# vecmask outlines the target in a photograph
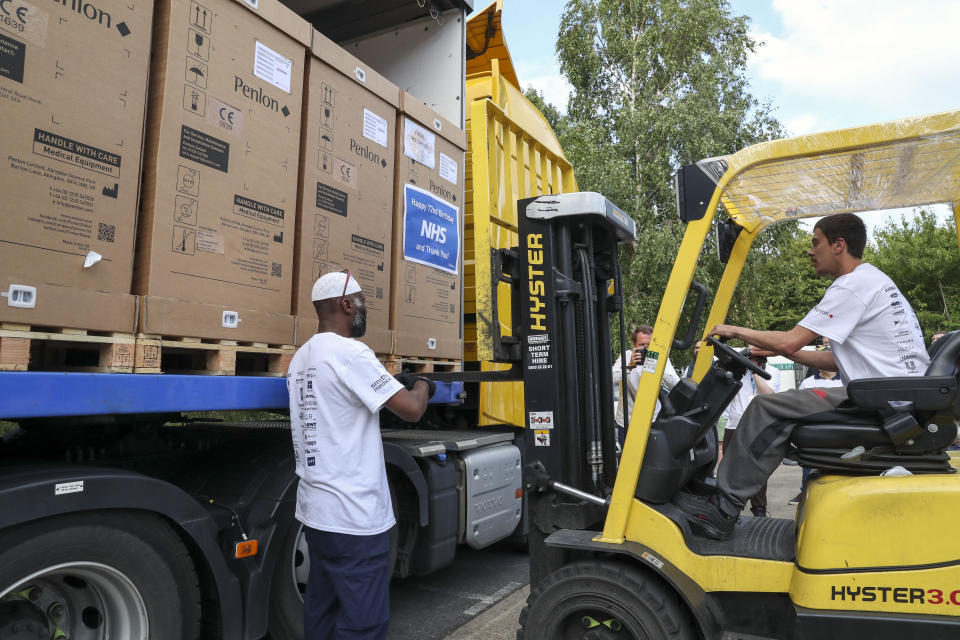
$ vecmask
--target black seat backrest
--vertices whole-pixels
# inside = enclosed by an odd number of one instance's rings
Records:
[[[925,376],[957,376],[960,365],[960,329],[949,333],[942,337],[930,347],[930,364],[926,371]]]

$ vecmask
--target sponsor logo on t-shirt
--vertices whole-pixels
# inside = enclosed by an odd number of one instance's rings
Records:
[[[900,301],[895,301],[891,302],[891,304],[892,307],[896,307],[902,305],[902,302]]]
[[[821,308],[819,305],[814,307],[813,311],[814,311],[820,314],[829,318],[833,318],[834,317],[832,313],[831,314],[828,310]]]
[[[378,392],[384,388],[388,383],[391,378],[388,374],[384,374],[370,385],[371,389],[375,392]]]
[[[312,456],[307,458],[307,467],[311,467],[315,466],[316,461],[315,457]]]

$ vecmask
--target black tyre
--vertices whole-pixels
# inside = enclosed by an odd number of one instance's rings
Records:
[[[294,519],[288,528],[272,578],[270,594],[268,628],[270,637],[275,640],[303,640],[304,600],[310,567],[309,552],[302,524]],[[397,557],[398,541],[398,527],[394,526],[389,532],[390,538],[390,567],[394,566]],[[397,513],[397,498],[391,484],[391,497],[395,514]]]
[[[655,640],[667,639],[686,640],[698,637],[694,629],[689,612],[674,591],[655,578],[623,562],[605,561],[585,561],[568,565],[547,577],[531,591],[527,605],[521,613],[517,640],[604,640],[608,639]]]
[[[0,638],[15,640],[62,637],[72,640],[197,640],[200,632],[200,591],[193,563],[183,542],[165,521],[156,516],[125,511],[69,514],[12,528],[0,534]]]
[[[288,528],[272,578],[270,595],[268,629],[271,638],[279,640],[303,640],[304,597],[309,571],[309,559],[307,543],[301,522],[294,520]]]

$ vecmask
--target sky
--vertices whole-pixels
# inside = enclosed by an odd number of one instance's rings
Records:
[[[772,102],[774,113],[792,136],[927,114],[960,108],[960,39],[955,30],[960,21],[960,0],[924,0],[915,3],[902,0],[729,0],[733,14],[751,17],[750,33],[761,45],[748,61],[747,70],[753,96]],[[561,76],[554,52],[564,0],[503,0],[503,30],[522,88],[536,87],[548,101],[564,111],[570,86]],[[483,0],[476,0],[477,10],[489,5]],[[899,217],[899,211],[883,218]]]

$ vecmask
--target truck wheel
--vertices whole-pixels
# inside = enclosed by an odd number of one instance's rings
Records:
[[[629,639],[640,640],[685,639],[697,637],[688,612],[676,593],[656,579],[625,563],[606,561],[585,561],[566,566],[547,577],[531,591],[527,605],[521,613],[517,640],[584,640]]]
[[[304,599],[310,568],[309,552],[302,524],[294,519],[289,527],[274,570],[271,585],[268,629],[271,638],[286,640],[303,640]],[[394,566],[398,549],[397,526],[390,529],[390,567]],[[391,497],[395,512],[397,507],[396,495],[391,485]]]
[[[166,522],[156,516],[126,512],[73,513],[12,528],[0,535],[0,638],[12,640],[32,640],[36,638],[68,638],[72,640],[146,640],[150,637],[177,640],[197,640],[200,632],[200,594],[197,574],[184,544]]]

